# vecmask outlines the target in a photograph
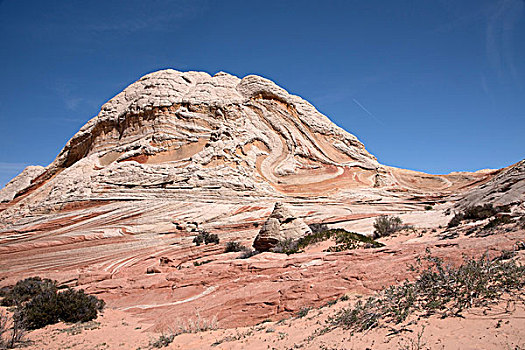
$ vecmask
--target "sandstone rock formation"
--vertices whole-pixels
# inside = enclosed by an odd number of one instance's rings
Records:
[[[346,269],[355,258],[346,254],[321,253],[311,262],[312,256],[304,256],[291,266],[288,259],[268,252],[245,262],[223,252],[225,242],[237,241],[250,246],[277,202],[281,202],[302,218],[286,222],[287,213],[268,222],[258,240],[264,248],[270,246],[261,237],[267,234],[286,237],[305,232],[305,223],[325,223],[371,234],[374,217],[383,214],[405,215],[404,222],[415,224],[412,218],[423,218],[426,225],[446,225],[447,219],[442,212],[458,200],[476,200],[487,197],[483,184],[496,189],[501,202],[523,198],[523,164],[512,170],[432,175],[380,165],[356,137],[338,127],[306,101],[285,91],[267,79],[251,75],[241,79],[226,73],[183,72],[164,70],[146,75],[103,105],[101,111],[75,134],[53,162],[45,168],[29,168],[0,191],[0,286],[12,283],[23,277],[42,275],[100,294],[113,307],[136,313],[160,323],[165,315],[186,317],[198,307],[209,314],[233,306],[244,313],[220,313],[223,322],[240,323],[243,317],[261,320],[269,315],[295,311],[307,295],[319,303],[347,288],[363,287],[363,278]],[[221,244],[195,246],[192,242],[196,227],[219,235]],[[335,281],[328,291],[318,279],[326,269],[318,263],[331,267]],[[263,281],[251,271],[261,270],[269,266]],[[473,246],[466,244],[470,252],[488,247],[483,243]],[[423,208],[430,204],[440,208],[428,214]],[[515,179],[507,194],[507,175]],[[367,255],[368,259],[381,267],[376,255]],[[193,264],[213,259],[204,266]],[[242,273],[242,283],[233,282]]]
[[[289,211],[282,203],[278,202],[275,205],[272,213],[267,220],[266,220],[254,241],[253,246],[259,252],[268,251],[275,246],[278,242],[286,240],[296,240],[312,232],[302,219],[298,218]]]

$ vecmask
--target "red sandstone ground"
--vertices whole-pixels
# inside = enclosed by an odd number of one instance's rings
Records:
[[[302,253],[288,256],[282,254],[264,253],[245,260],[234,259],[238,253],[216,254],[200,260],[213,257],[214,261],[198,266],[184,262],[181,268],[157,265],[161,272],[149,275],[144,273],[145,265],[141,264],[111,279],[111,275],[93,274],[79,285],[107,300],[108,306],[103,315],[94,322],[83,325],[55,325],[31,332],[27,338],[33,342],[29,349],[64,349],[145,348],[162,334],[184,327],[189,320],[217,320],[218,330],[193,334],[182,334],[176,337],[169,348],[178,349],[267,349],[305,348],[310,349],[402,349],[411,346],[421,333],[422,349],[521,349],[525,344],[525,307],[522,301],[501,302],[486,309],[471,309],[461,318],[441,319],[435,316],[396,326],[400,333],[392,334],[392,329],[378,328],[363,334],[337,329],[322,335],[316,334],[323,328],[328,317],[344,306],[352,304],[359,296],[372,294],[387,285],[397,284],[405,279],[413,277],[406,267],[428,247],[434,255],[456,263],[461,260],[461,255],[478,256],[485,253],[495,257],[501,250],[514,250],[516,242],[525,238],[525,231],[500,232],[489,237],[470,237],[462,234],[452,239],[440,239],[443,230],[419,231],[400,234],[383,240],[385,247],[376,249],[364,249],[334,253],[325,253],[315,246]],[[350,295],[350,300],[327,307],[326,303],[343,295]],[[298,318],[293,316],[303,307],[314,307],[305,318]],[[518,258],[525,262],[525,252],[520,251]]]

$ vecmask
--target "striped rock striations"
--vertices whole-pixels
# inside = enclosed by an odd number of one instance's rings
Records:
[[[433,175],[381,165],[356,137],[335,125],[306,101],[287,92],[269,80],[251,74],[241,79],[227,73],[181,72],[169,69],[145,75],[102,106],[100,113],[78,131],[48,167],[29,167],[0,191],[0,287],[22,278],[40,274],[99,294],[113,307],[138,313],[154,322],[162,322],[165,316],[190,316],[198,308],[205,317],[219,313],[223,325],[251,322],[284,312],[292,313],[310,301],[324,302],[350,288],[375,289],[348,274],[347,267],[362,261],[348,254],[318,252],[314,262],[308,254],[296,260],[268,252],[244,261],[224,251],[224,242],[235,241],[250,247],[258,234],[263,251],[278,237],[297,237],[308,232],[307,224],[321,222],[369,234],[375,217],[382,214],[402,215],[404,221],[413,224],[420,219],[429,227],[447,224],[444,211],[456,202],[489,199],[494,191],[507,192],[506,175],[512,176],[511,188],[521,192],[498,195],[502,202],[523,201],[523,164],[515,169]],[[192,242],[198,228],[218,234],[221,244],[195,246]],[[276,202],[283,202],[296,216],[272,214]],[[322,271],[331,271],[331,288],[323,282],[326,275]],[[429,203],[440,209],[429,212],[423,210]],[[369,261],[375,261],[376,254],[366,253]],[[371,273],[371,284],[379,283]]]

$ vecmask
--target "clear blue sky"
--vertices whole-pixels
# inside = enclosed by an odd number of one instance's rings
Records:
[[[0,187],[28,164],[48,165],[77,130],[99,111],[101,105],[144,74],[160,69],[203,70],[212,74],[222,70],[241,77],[252,73],[267,77],[286,89],[308,100],[337,124],[357,136],[381,163],[433,173],[503,167],[524,159],[525,151],[525,0],[471,0],[270,1],[154,1],[0,0]]]

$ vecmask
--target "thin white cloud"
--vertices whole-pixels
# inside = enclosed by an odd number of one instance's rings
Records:
[[[84,98],[77,96],[76,97],[73,93],[74,88],[73,84],[62,81],[55,84],[54,90],[57,95],[62,101],[67,109],[74,111],[78,108],[81,103],[84,102]]]
[[[0,171],[10,171],[20,169],[21,167],[25,167],[29,164],[25,163],[16,163],[4,162],[0,162]]]
[[[352,98],[353,102],[358,106],[371,117],[377,122],[384,126],[386,125],[380,120],[365,107],[358,101],[354,98]]]
[[[500,83],[504,83],[510,78],[519,86],[521,85],[514,59],[514,53],[513,34],[515,25],[523,15],[524,4],[524,0],[500,0],[497,9],[492,13],[488,19],[486,30],[486,51],[487,59],[491,67],[499,79]]]

